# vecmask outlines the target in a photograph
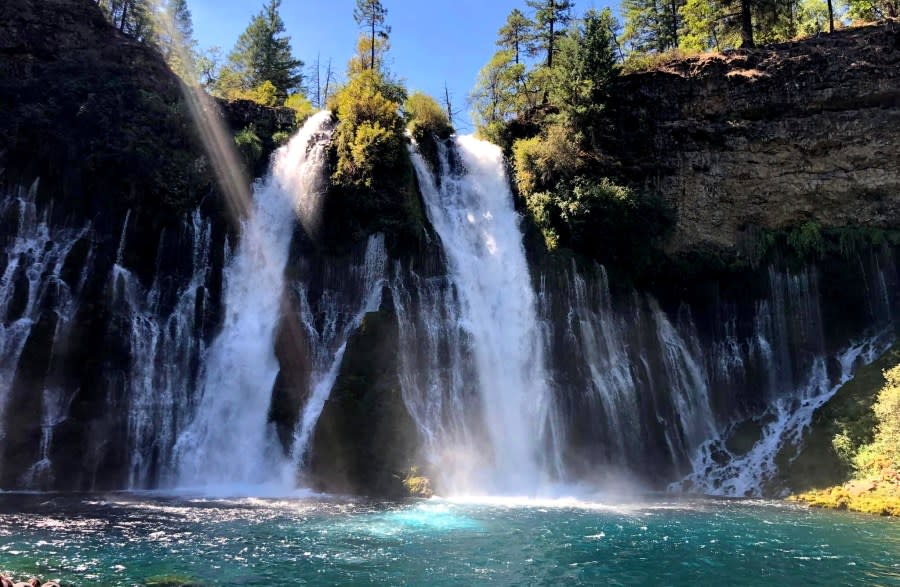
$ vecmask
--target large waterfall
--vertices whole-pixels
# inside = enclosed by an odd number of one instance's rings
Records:
[[[201,207],[157,227],[137,208],[85,220],[61,212],[35,188],[6,191],[0,209],[0,489],[101,489],[186,488],[237,493],[280,492],[315,483],[318,475],[374,465],[350,458],[360,423],[373,422],[366,442],[413,441],[415,447],[371,446],[366,450],[397,455],[384,477],[398,479],[408,467],[420,466],[442,494],[558,495],[560,491],[591,491],[633,482],[654,488],[740,496],[780,492],[778,464],[792,460],[815,413],[862,364],[875,358],[895,340],[900,283],[894,247],[872,247],[836,264],[795,267],[779,261],[754,273],[752,292],[715,286],[701,294],[641,291],[619,282],[603,266],[528,250],[498,148],[466,136],[438,143],[433,162],[410,148],[428,222],[420,249],[399,251],[380,233],[339,251],[322,249],[314,238],[325,195],[331,115],[321,112],[273,157],[270,174],[256,185],[238,234],[229,231],[213,206]],[[360,342],[389,345],[377,370],[384,381],[360,381]],[[378,395],[396,393],[401,412],[396,422],[376,422],[386,399]],[[335,410],[357,408],[361,411],[343,422]],[[349,451],[329,452],[322,442],[342,443]]]
[[[311,208],[307,201],[319,198],[331,114],[323,111],[310,119],[299,134],[275,154],[271,175],[254,189],[254,201],[249,217],[243,222],[241,242],[225,273],[225,324],[209,350],[199,391],[201,397],[194,419],[177,441],[175,450],[178,461],[178,481],[181,486],[250,485],[282,481],[278,476],[284,468],[282,451],[276,445],[274,432],[268,421],[272,390],[278,370],[274,347],[275,333],[281,311],[284,291],[284,274],[298,210]]]
[[[455,167],[445,145],[439,145],[440,183],[436,182],[428,165],[417,152],[413,156],[429,217],[439,236],[448,259],[451,279],[459,298],[459,320],[468,338],[477,382],[475,386],[482,410],[488,446],[472,447],[485,459],[470,473],[476,476],[474,489],[504,492],[532,492],[546,482],[543,460],[545,453],[544,436],[551,398],[538,319],[536,299],[522,241],[522,234],[505,173],[502,153],[498,147],[470,137],[461,137],[452,144],[461,161]],[[465,398],[452,398],[455,403],[465,402]]]

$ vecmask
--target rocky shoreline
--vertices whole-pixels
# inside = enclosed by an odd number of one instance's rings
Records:
[[[32,577],[26,581],[16,581],[11,577],[6,575],[0,574],[0,587],[61,587],[60,583],[52,580],[43,582],[36,578]]]

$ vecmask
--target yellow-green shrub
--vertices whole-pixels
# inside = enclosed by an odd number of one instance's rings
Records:
[[[295,110],[295,117],[297,125],[302,125],[311,115],[315,113],[315,108],[307,97],[300,93],[290,94],[285,100],[284,107]]]
[[[409,96],[404,104],[404,111],[407,122],[407,129],[414,139],[418,141],[428,136],[435,136],[439,138],[447,138],[452,134],[453,130],[446,112],[442,108],[433,98],[421,92],[415,92]]]

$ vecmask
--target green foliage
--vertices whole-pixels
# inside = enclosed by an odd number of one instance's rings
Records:
[[[679,47],[680,11],[686,0],[623,0],[622,7],[625,25],[622,40],[632,52],[640,53],[655,52],[663,52]]]
[[[276,101],[282,101],[293,91],[300,89],[303,79],[302,73],[303,62],[293,57],[289,36],[284,35],[285,27],[279,13],[281,0],[270,0],[261,12],[255,16],[240,37],[229,57],[227,72],[223,72],[218,91],[227,96],[229,91],[234,91],[235,87],[245,91],[260,87],[264,82],[269,82],[275,87]]]
[[[893,368],[884,372],[885,384],[879,393],[873,409],[877,424],[873,441],[861,448],[853,460],[858,472],[862,475],[884,477],[900,482],[900,364]]]
[[[821,257],[825,251],[825,245],[822,233],[821,225],[815,222],[808,222],[792,230],[788,233],[787,240],[788,244],[800,258],[808,259]]]
[[[402,86],[389,80],[378,69],[363,71],[354,76],[332,96],[329,106],[339,121],[332,144],[333,154],[332,193],[329,199],[331,208],[325,215],[333,224],[329,240],[352,243],[376,231],[387,234],[389,244],[418,236],[423,218],[415,185],[415,177],[410,162],[404,133],[407,122],[401,114],[401,105],[407,101],[406,91]]]
[[[520,64],[526,56],[533,56],[536,50],[534,44],[534,23],[529,19],[518,9],[514,9],[509,15],[505,24],[498,32],[497,46],[503,51],[511,52],[515,63]]]
[[[582,168],[581,153],[566,127],[558,124],[550,127],[545,135],[517,141],[513,148],[513,157],[515,169],[515,182],[521,194],[528,195],[553,188],[561,181],[570,181]]]
[[[280,146],[284,145],[291,139],[292,133],[288,131],[277,131],[272,134],[272,141],[275,145]]]
[[[421,141],[428,137],[436,137],[442,139],[449,138],[453,131],[447,114],[435,99],[421,92],[415,92],[408,97],[403,107],[407,123],[407,129],[416,141]]]
[[[240,154],[249,168],[253,169],[256,165],[262,156],[263,150],[262,142],[256,131],[255,125],[251,124],[240,131],[234,136],[234,140]]]
[[[479,73],[477,83],[470,96],[473,107],[473,117],[482,137],[487,134],[484,129],[494,127],[490,134],[498,132],[498,127],[513,118],[516,114],[521,112],[521,104],[518,93],[525,71],[525,64],[515,63],[513,51],[498,51]]]
[[[383,66],[383,60],[379,60],[379,56],[383,54],[387,48],[391,28],[385,24],[388,11],[383,6],[380,0],[357,0],[353,15],[357,25],[365,31],[360,40],[359,50],[361,69],[377,69]]]
[[[571,22],[573,18],[573,10],[574,2],[570,0],[526,0],[526,4],[535,11],[534,24],[534,32],[535,48],[545,54],[545,65],[552,68],[559,40],[566,34],[566,28]]]
[[[382,164],[390,164],[406,154],[403,139],[404,121],[400,114],[400,102],[397,87],[387,82],[379,72],[369,70],[351,78],[349,82],[334,95],[331,108],[340,121],[334,141],[338,157],[334,178],[338,184],[372,187],[377,167]]]
[[[896,18],[900,17],[900,0],[847,0],[848,14],[854,20],[867,22],[885,19],[886,18]]]
[[[609,98],[611,84],[619,74],[619,68],[614,51],[615,40],[612,33],[615,21],[609,9],[600,12],[589,10],[578,26],[573,27],[560,44],[559,67],[555,68],[549,95],[551,104],[557,109],[566,125],[581,132],[589,147],[596,149],[604,130],[605,122],[602,116]]]
[[[300,93],[295,93],[288,96],[283,105],[287,108],[294,110],[295,114],[295,119],[298,126],[303,124],[311,115],[315,113],[315,108],[307,97]]]
[[[153,6],[150,0],[99,0],[98,4],[107,18],[119,31],[132,38],[152,45],[156,44],[156,32],[153,21]]]

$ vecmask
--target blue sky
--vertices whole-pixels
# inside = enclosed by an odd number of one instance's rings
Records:
[[[450,90],[455,109],[465,109],[464,118],[457,125],[461,131],[469,131],[467,95],[474,84],[479,70],[495,51],[496,34],[513,8],[526,9],[524,0],[382,0],[388,11],[388,23],[392,28],[389,62],[391,70],[405,80],[410,90],[420,90],[435,96],[442,96],[445,80]],[[310,65],[319,53],[325,62],[330,56],[342,78],[355,45],[358,31],[352,16],[355,0],[283,0],[281,12],[296,55]],[[226,55],[252,16],[259,11],[265,0],[188,0],[194,23],[194,35],[201,47],[220,46]],[[609,4],[608,0],[583,0],[575,2],[578,14],[592,7],[601,8]]]

